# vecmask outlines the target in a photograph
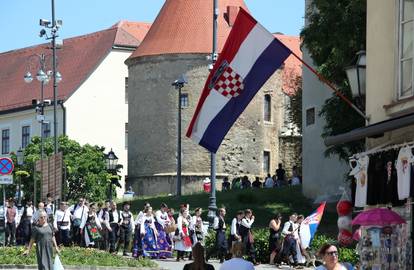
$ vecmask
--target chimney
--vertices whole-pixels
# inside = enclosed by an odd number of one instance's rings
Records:
[[[237,16],[239,10],[239,6],[227,6],[227,13],[225,14],[225,18],[229,26],[233,26]]]

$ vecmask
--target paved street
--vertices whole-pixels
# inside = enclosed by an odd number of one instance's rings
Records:
[[[158,260],[157,262],[161,268],[168,270],[182,270],[185,264],[189,263],[189,261],[185,261],[177,262],[175,260],[171,259],[172,260]],[[254,268],[258,270],[265,269],[292,269],[287,266],[283,266],[279,268],[266,264],[261,265],[257,266]],[[212,260],[208,262],[212,264],[213,264],[216,270],[220,270],[220,264],[217,260]],[[305,269],[313,269],[311,268],[302,268]]]

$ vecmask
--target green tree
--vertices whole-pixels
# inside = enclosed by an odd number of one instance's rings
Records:
[[[366,36],[366,0],[339,0],[335,1],[327,0],[314,0],[306,12],[308,20],[308,25],[302,30],[301,35],[303,43],[310,54],[320,73],[326,78],[336,84],[337,88],[341,92],[348,98],[352,100],[350,89],[344,69],[355,61],[355,56],[358,51],[365,48]],[[326,101],[320,113],[326,119],[326,124],[323,131],[322,137],[332,136],[347,132],[353,129],[364,126],[365,120],[337,96],[334,95]],[[346,160],[351,155],[364,149],[364,141],[357,141],[349,143],[330,147],[325,152],[326,155],[338,155],[340,159]]]
[[[66,200],[74,200],[81,196],[85,197],[93,201],[99,201],[107,198],[107,193],[110,180],[110,175],[106,170],[104,147],[94,146],[87,144],[82,146],[77,142],[68,138],[66,135],[59,137],[59,152],[63,152],[64,168],[66,181],[64,184],[64,195]],[[29,145],[24,149],[25,163],[20,170],[32,172],[36,161],[40,159],[40,137],[34,137]],[[27,197],[33,196],[34,178],[35,176],[38,184],[40,181],[40,175],[36,174],[32,174],[25,181],[23,190]],[[49,156],[53,154],[53,138],[47,138],[44,143],[44,150],[45,156]],[[40,187],[39,183],[37,191]]]

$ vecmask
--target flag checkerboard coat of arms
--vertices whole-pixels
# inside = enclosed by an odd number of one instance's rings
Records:
[[[240,9],[238,16],[217,61],[206,82],[194,114],[187,131],[187,136],[211,152],[216,153],[223,139],[231,127],[269,77],[277,70],[291,53],[289,49],[262,26],[245,10]]]

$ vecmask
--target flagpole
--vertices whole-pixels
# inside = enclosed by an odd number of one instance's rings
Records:
[[[214,218],[216,215],[217,208],[216,201],[216,154],[210,151],[211,161],[210,175],[211,181],[211,191],[209,201],[209,205],[208,210],[209,208],[208,216],[210,223],[210,227],[213,227]],[[212,50],[211,61],[212,59],[211,69],[217,59],[217,33],[218,23],[217,21],[219,13],[218,4],[218,0],[213,0],[213,39]]]
[[[367,116],[355,105],[346,97],[338,90],[336,88],[333,84],[320,74],[312,67],[308,64],[305,61],[292,51],[291,50],[291,54],[295,57],[302,63],[313,73],[323,82],[339,97],[353,109],[361,116],[365,119],[368,124],[370,119],[368,116]]]

